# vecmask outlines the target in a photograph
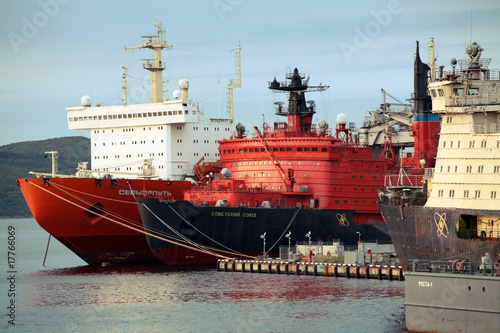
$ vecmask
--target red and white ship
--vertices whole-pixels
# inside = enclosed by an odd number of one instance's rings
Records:
[[[205,119],[197,101],[188,97],[189,82],[183,78],[179,82],[180,91],[174,91],[172,99],[163,99],[162,72],[165,68],[161,58],[161,50],[172,47],[165,42],[160,22],[155,22],[158,36],[146,36],[142,45],[128,49],[149,49],[154,51],[154,60],[148,60],[142,66],[151,73],[151,103],[127,105],[126,90],[126,68],[124,75],[124,92],[123,105],[109,106],[93,106],[90,96],[83,96],[81,106],[66,108],[69,129],[91,130],[91,170],[87,170],[86,164],[82,164],[74,176],[57,175],[54,162],[53,172],[48,174],[36,173],[37,178],[18,179],[18,184],[34,217],[39,225],[89,264],[156,260],[147,246],[142,225],[133,197],[162,196],[180,199],[184,190],[191,188],[191,182],[185,179],[193,174],[193,169],[201,159],[216,166],[219,140],[229,137],[232,123],[232,108],[230,118]],[[237,80],[231,80],[228,90],[232,101],[232,89],[241,86],[240,47],[236,50]],[[57,152],[49,152],[55,159]]]

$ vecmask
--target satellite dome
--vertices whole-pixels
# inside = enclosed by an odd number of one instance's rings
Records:
[[[182,93],[178,90],[174,90],[173,93],[173,98],[176,99],[176,100],[180,98],[181,94]]]
[[[348,120],[347,116],[343,113],[339,113],[341,114],[338,114],[336,120],[338,124],[343,125],[347,124]]]
[[[86,95],[85,95],[81,98],[81,102],[82,106],[86,107],[90,107],[92,104],[92,100],[90,96]]]
[[[189,81],[186,79],[181,79],[179,82],[179,88],[182,89],[188,89],[189,87]]]
[[[231,175],[232,175],[230,170],[226,168],[223,168],[221,171],[221,175],[225,178],[227,179],[231,177]]]

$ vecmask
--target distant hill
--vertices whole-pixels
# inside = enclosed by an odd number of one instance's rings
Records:
[[[51,159],[43,157],[46,151],[58,151],[58,165],[60,174],[74,174],[76,170],[78,162],[86,161],[91,162],[90,143],[90,139],[82,136],[77,136],[73,137],[63,137],[37,141],[29,141],[0,146],[0,189],[0,218],[15,217],[32,217],[31,213],[16,182],[18,178],[34,177],[28,174],[31,171],[50,173],[52,168]],[[89,163],[88,168],[92,168]]]

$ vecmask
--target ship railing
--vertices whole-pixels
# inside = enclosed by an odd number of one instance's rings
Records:
[[[500,237],[500,231],[488,230],[469,229],[465,229],[459,228],[457,232],[457,234],[458,238],[471,240],[492,241],[499,241]]]
[[[415,206],[424,206],[427,200],[424,193],[420,191],[421,192],[416,192],[411,196],[401,196],[401,194],[397,192],[393,193],[389,192],[390,193],[386,193],[379,191],[378,199],[378,203],[380,204],[392,206],[402,206],[406,207]]]
[[[385,187],[400,186],[422,186],[423,177],[425,176],[421,175],[409,175],[405,173],[400,173],[397,175],[387,175],[385,176],[384,185]]]
[[[492,101],[489,95],[487,94],[474,94],[476,95],[471,95],[453,96],[447,101],[445,105],[448,107],[458,107],[474,105],[479,105],[490,104]]]
[[[488,134],[499,133],[500,131],[500,130],[499,126],[495,123],[488,123],[486,124],[475,124],[473,125],[473,129],[475,134]]]
[[[478,272],[477,268],[467,259],[460,259],[438,260],[427,260],[409,259],[409,271],[414,272],[437,273],[461,274],[472,275]]]
[[[442,77],[435,78],[437,82],[438,81],[446,80],[454,75],[458,80],[465,80],[469,71],[470,70],[466,69],[464,70],[455,70],[443,71],[443,73]],[[482,72],[481,79],[484,80],[499,80],[500,78],[500,69],[487,69]]]

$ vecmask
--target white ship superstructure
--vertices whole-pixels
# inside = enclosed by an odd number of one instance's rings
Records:
[[[158,37],[147,36],[142,45],[127,49],[153,49],[155,58],[144,63],[143,67],[151,73],[151,104],[126,105],[126,84],[124,84],[124,104],[116,106],[92,106],[91,98],[87,95],[82,98],[82,106],[66,108],[69,129],[91,130],[91,162],[92,170],[101,176],[124,177],[130,178],[143,177],[165,179],[180,179],[193,174],[193,167],[203,157],[205,161],[218,161],[218,141],[224,139],[228,139],[231,134],[232,118],[205,119],[197,101],[190,100],[188,94],[189,82],[183,78],[179,82],[180,93],[174,90],[173,99],[163,100],[161,72],[165,68],[161,61],[161,50],[170,46],[162,38],[164,33],[159,22],[154,23],[158,28]],[[241,72],[239,66],[240,47],[236,52],[238,81],[234,87],[241,86]]]
[[[119,173],[143,173],[144,159],[152,159],[152,167],[156,172],[152,174],[162,179],[179,179],[185,175],[191,175],[194,165],[203,157],[207,160],[218,160],[218,141],[230,137],[232,123],[231,119],[211,119],[205,121],[196,101],[171,100],[160,103],[120,106],[100,107],[91,107],[87,106],[67,108],[68,123],[70,129],[91,130],[91,142],[92,170],[120,177]]]
[[[473,42],[467,49],[469,59],[460,61],[462,70],[456,72],[455,68],[457,61],[453,58],[451,62],[453,68],[451,72],[442,73],[436,81],[429,84],[429,90],[432,97],[433,113],[442,114],[442,124],[438,152],[432,185],[432,191],[425,207],[459,207],[463,209],[491,209],[498,210],[500,206],[500,89],[500,71],[487,69],[491,59],[480,59],[482,48]],[[485,226],[492,217],[484,217]],[[497,221],[494,225],[500,230],[499,226]]]

